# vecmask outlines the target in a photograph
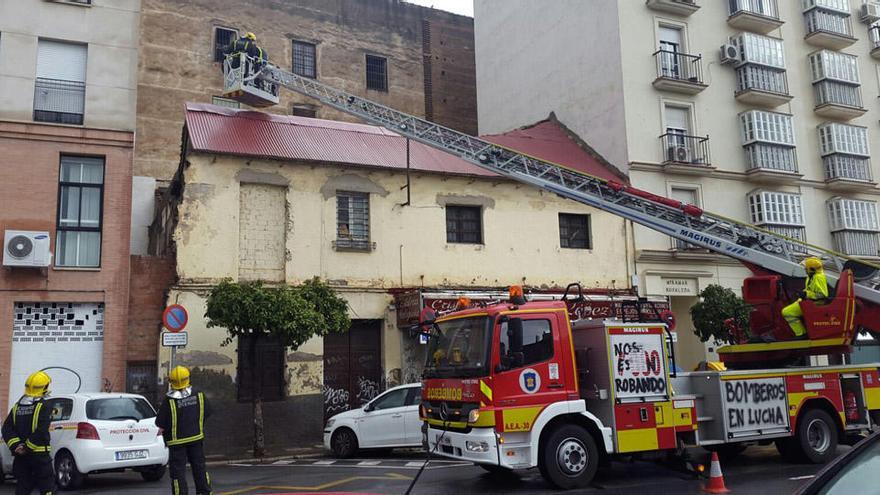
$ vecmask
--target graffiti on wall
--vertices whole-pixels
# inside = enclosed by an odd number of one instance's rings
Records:
[[[349,393],[347,389],[343,388],[334,388],[324,384],[323,388],[324,406],[325,413],[328,417],[333,414],[349,410]]]
[[[356,396],[360,405],[365,404],[377,396],[380,391],[380,384],[376,381],[360,375],[357,379],[357,394]]]

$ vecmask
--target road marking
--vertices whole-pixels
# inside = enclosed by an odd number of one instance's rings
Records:
[[[294,463],[296,461],[294,460],[279,460],[272,463],[274,465],[289,465]]]
[[[382,476],[358,476],[345,478],[315,486],[253,486],[229,492],[225,492],[220,495],[239,495],[248,493],[259,490],[282,490],[305,491],[320,491],[356,481],[365,480],[397,480],[401,481],[410,480],[413,478],[396,473],[390,472]]]
[[[321,461],[317,461],[313,462],[313,465],[331,465],[335,463],[337,461],[333,460],[319,460]]]
[[[424,463],[425,465],[424,461],[414,461],[410,462],[405,463],[405,467],[421,467]]]
[[[357,463],[357,466],[375,466],[379,465],[382,461],[378,460],[364,460],[366,461],[361,461]]]
[[[815,475],[803,475],[805,476],[790,477],[789,480],[795,481],[809,479],[815,478]]]

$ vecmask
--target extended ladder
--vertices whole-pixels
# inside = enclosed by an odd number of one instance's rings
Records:
[[[642,191],[625,185],[607,181],[561,165],[536,158],[390,108],[282,69],[268,63],[260,72],[252,77],[290,89],[369,122],[383,126],[401,135],[454,155],[484,169],[520,182],[526,183],[622,217],[675,238],[784,276],[805,277],[800,261],[806,256],[819,256],[831,270],[838,273],[845,267],[852,267],[862,274],[856,288],[856,298],[880,306],[879,274],[880,266],[783,236],[764,229]],[[832,273],[828,276],[833,282],[837,277]]]

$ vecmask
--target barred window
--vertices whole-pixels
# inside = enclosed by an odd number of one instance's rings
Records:
[[[876,203],[872,201],[857,200],[841,198],[834,198],[828,202],[829,216],[832,231],[849,230],[880,231],[880,222],[878,222],[878,217]]]
[[[826,50],[821,50],[810,55],[810,63],[813,81],[814,83],[825,79],[829,79],[854,84],[860,84],[857,56],[843,53]]]
[[[753,110],[740,114],[742,143],[745,145],[756,141],[795,146],[794,134],[791,116],[779,113],[757,110]]]
[[[478,206],[460,206],[446,205],[446,212],[447,236],[447,243],[460,243],[481,244],[483,241],[482,235],[481,208]]]
[[[591,249],[590,216],[586,214],[575,214],[559,213],[560,247],[564,248],[579,249]]]
[[[366,57],[366,88],[379,91],[388,91],[387,68],[387,59],[383,57],[371,55],[367,54]]]
[[[861,156],[869,156],[867,128],[863,127],[839,123],[826,123],[819,126],[820,148],[821,155],[824,156],[835,153],[842,153]]]
[[[62,156],[61,160],[59,190],[58,215],[56,241],[56,266],[71,267],[99,267],[101,255],[102,223],[104,171],[104,159],[92,157]]]
[[[370,249],[369,223],[369,195],[365,193],[342,191],[337,191],[337,233],[336,248],[343,248],[365,250]]]
[[[238,38],[238,34],[237,30],[220,27],[214,27],[214,51],[213,62],[223,62],[224,58],[224,51],[229,47],[230,47],[233,41]]]
[[[293,57],[292,68],[294,73],[309,78],[317,78],[316,61],[316,44],[293,40]]]
[[[213,95],[212,100],[212,104],[219,106],[236,109],[240,109],[240,102],[230,99],[222,97],[214,96]]]
[[[804,218],[801,197],[797,194],[767,191],[757,191],[748,196],[751,218],[751,222],[758,225],[768,224],[802,226],[804,225]]]
[[[835,10],[840,12],[849,14],[850,9],[849,0],[802,0],[802,7],[804,11],[808,10],[815,7],[826,9]]]

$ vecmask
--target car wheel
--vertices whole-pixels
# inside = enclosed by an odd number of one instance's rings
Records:
[[[159,465],[151,468],[140,472],[141,476],[144,481],[151,482],[155,482],[160,480],[164,477],[166,469],[165,465]]]
[[[68,451],[62,451],[57,454],[55,458],[55,472],[57,485],[59,489],[66,490],[74,490],[80,488],[83,484],[85,479],[85,475],[79,471],[74,458]]]
[[[834,458],[838,444],[838,432],[836,424],[829,414],[820,409],[812,409],[803,414],[798,420],[797,430],[794,445],[799,455],[805,460],[815,464],[825,463]]]
[[[356,435],[351,429],[342,427],[338,429],[333,435],[331,439],[331,448],[334,455],[339,458],[350,458],[358,451],[358,441]]]
[[[584,488],[591,482],[597,470],[599,462],[599,456],[595,441],[586,429],[576,425],[562,425],[551,432],[539,455],[539,462],[543,463],[542,473],[549,482],[561,489]]]

